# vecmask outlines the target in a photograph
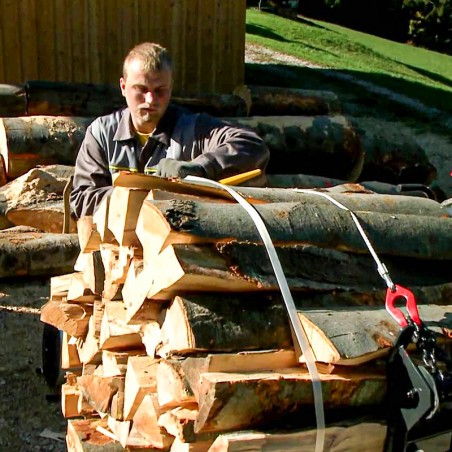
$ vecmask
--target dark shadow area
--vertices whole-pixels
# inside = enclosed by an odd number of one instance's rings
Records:
[[[294,42],[290,40],[289,40],[265,27],[260,26],[251,24],[246,24],[246,33],[270,39],[281,42]]]
[[[411,65],[405,64],[398,61],[399,64],[403,64],[406,67],[418,73],[419,74],[432,80],[443,84],[447,86],[452,87],[452,81],[440,75],[421,68],[416,67]]]

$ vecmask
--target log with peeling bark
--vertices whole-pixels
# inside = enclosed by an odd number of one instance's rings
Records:
[[[48,165],[53,164],[74,165],[76,154],[85,134],[87,126],[92,122],[92,118],[53,116],[30,116],[18,118],[0,118],[0,154],[4,159],[7,177],[10,180],[19,177],[38,165]]]
[[[226,204],[220,206],[216,203],[175,200],[171,201],[157,201],[145,200],[142,204],[141,213],[138,219],[137,229],[142,247],[149,246],[158,252],[169,244],[241,241],[258,243],[262,241],[253,220],[240,204]],[[255,208],[265,224],[270,236],[275,244],[290,243],[300,243],[358,253],[367,253],[368,249],[350,213],[323,199],[318,204],[314,194],[305,200],[291,203],[273,203],[256,205]],[[407,256],[420,259],[452,259],[452,219],[407,214],[361,211],[355,212],[378,255],[390,255]]]
[[[71,272],[80,250],[77,235],[75,234],[62,234],[44,233],[32,228],[22,227],[16,227],[0,231],[0,277],[31,276],[43,275],[48,276],[66,274]]]
[[[224,431],[255,427],[260,424],[270,425],[274,426],[296,415],[302,416],[307,413],[313,404],[312,381],[307,371],[297,368],[270,372],[236,374],[232,373],[208,373],[202,374],[201,392],[199,398],[198,416],[195,422],[195,432]],[[326,410],[367,406],[378,406],[384,399],[386,391],[386,382],[383,373],[375,372],[344,371],[333,374],[320,374],[324,397],[323,402]]]

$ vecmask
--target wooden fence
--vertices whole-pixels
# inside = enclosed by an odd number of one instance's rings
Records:
[[[139,42],[148,41],[159,42],[170,50],[175,62],[175,91],[179,93],[230,92],[237,85],[243,82],[244,72],[244,56],[246,0],[0,0],[0,83],[22,83],[28,80],[41,80],[104,83],[118,83],[123,59],[129,49]]]

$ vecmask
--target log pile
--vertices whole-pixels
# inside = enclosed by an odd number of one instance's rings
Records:
[[[261,240],[251,220],[225,191],[192,183],[122,173],[115,178],[115,189],[95,213],[78,221],[79,254],[72,273],[51,278],[51,299],[42,307],[41,320],[63,331],[62,367],[67,371],[62,390],[62,411],[67,420],[67,450],[135,450],[208,451],[247,450],[285,451],[313,449],[316,439],[312,380],[288,319],[278,285]],[[286,190],[238,187],[238,191],[254,206],[264,220],[275,245],[320,374],[327,423],[325,450],[382,450],[387,432],[383,413],[386,388],[383,358],[395,341],[399,327],[384,310],[385,287],[351,219],[318,196]],[[452,327],[450,316],[452,224],[437,202],[426,199],[359,193],[329,193],[355,211],[395,282],[409,287],[418,298],[421,317],[446,341]]]

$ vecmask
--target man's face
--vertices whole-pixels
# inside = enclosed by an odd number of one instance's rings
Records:
[[[126,78],[122,77],[120,80],[120,85],[122,93],[125,98],[131,113],[133,124],[136,130],[142,133],[148,133],[152,132],[165,112],[170,101],[172,84],[172,74],[170,70],[165,69],[161,71],[146,71],[142,69],[141,64],[138,60],[134,60],[129,64]]]

